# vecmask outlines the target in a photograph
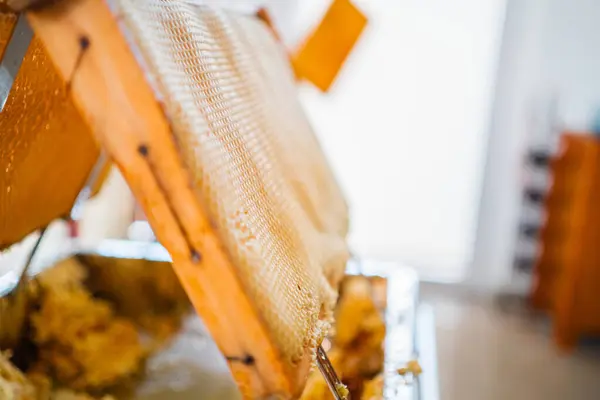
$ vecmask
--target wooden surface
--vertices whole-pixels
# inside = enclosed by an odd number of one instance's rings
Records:
[[[553,329],[555,341],[561,349],[572,350],[583,335],[600,333],[600,249],[598,245],[600,238],[600,214],[598,204],[600,197],[600,142],[591,135],[565,134],[561,141],[561,149],[557,157],[551,162],[552,185],[545,203],[546,221],[541,234],[542,252],[535,269],[535,282],[532,292],[532,302],[535,307],[549,312],[553,320]]]
[[[29,19],[36,33],[41,37],[63,78],[70,77],[71,88],[75,101],[98,140],[120,169],[147,216],[158,238],[171,254],[175,269],[196,310],[205,322],[221,351],[233,360],[228,364],[245,398],[265,398],[271,396],[294,397],[301,391],[309,369],[310,355],[307,351],[299,366],[293,367],[282,362],[268,335],[240,284],[236,272],[191,187],[188,173],[183,168],[167,121],[111,12],[102,0],[79,0],[61,4],[45,10],[29,13]]]

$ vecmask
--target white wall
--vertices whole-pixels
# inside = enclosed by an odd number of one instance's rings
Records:
[[[356,253],[375,258],[403,261],[418,267],[423,274],[447,275],[448,280],[459,276],[470,265],[475,239],[475,232],[489,122],[488,118],[504,11],[504,0],[462,0],[450,2],[443,0],[403,0],[399,1],[356,1],[369,17],[369,26],[344,67],[330,94],[322,95],[308,85],[301,88],[301,98],[338,176],[350,203],[352,220],[351,243]]]
[[[557,95],[559,100],[558,119],[567,127],[573,129],[586,129],[596,109],[600,104],[600,2],[596,0],[508,0],[507,16],[499,67],[495,101],[488,145],[488,155],[478,227],[476,249],[472,271],[472,283],[487,288],[498,289],[514,283],[511,271],[516,240],[516,232],[520,210],[521,164],[523,155],[530,140],[534,140],[536,126],[532,122],[544,108],[544,103]]]
[[[560,94],[561,100],[560,113],[565,125],[571,129],[589,129],[589,122],[600,107],[600,2],[596,0],[553,0],[547,2],[547,17],[545,29],[544,58],[545,80]]]

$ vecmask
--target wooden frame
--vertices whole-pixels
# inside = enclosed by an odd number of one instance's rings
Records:
[[[228,357],[230,368],[245,398],[296,397],[300,394],[309,371],[312,356],[307,348],[301,362],[296,367],[283,362],[256,310],[240,284],[236,271],[211,222],[193,191],[188,174],[181,162],[166,118],[119,28],[118,20],[103,0],[73,0],[55,3],[43,9],[30,11],[28,17],[35,32],[43,41],[56,67],[65,80],[77,106],[99,142],[120,169],[146,214],[158,238],[171,254],[174,267],[195,308],[206,324],[223,354]]]
[[[558,348],[565,351],[574,351],[579,340],[587,335],[598,335],[600,331],[600,251],[598,244],[600,233],[597,222],[600,218],[597,203],[600,185],[597,172],[600,165],[600,141],[592,135],[585,133],[566,132],[562,134],[559,154],[551,161],[552,182],[545,204],[546,220],[541,232],[541,253],[534,270],[535,277],[533,283],[531,295],[531,304],[536,308],[548,312],[553,319],[553,337]]]

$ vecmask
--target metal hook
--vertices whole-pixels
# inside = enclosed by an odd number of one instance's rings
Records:
[[[83,204],[89,199],[100,177],[102,172],[108,161],[108,157],[104,150],[101,149],[98,158],[91,171],[83,187],[79,193],[72,207],[69,217],[72,221],[78,221],[81,217]]]

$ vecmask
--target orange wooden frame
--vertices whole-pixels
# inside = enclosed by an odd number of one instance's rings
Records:
[[[299,365],[292,366],[282,361],[252,302],[241,285],[234,267],[206,213],[193,192],[188,174],[181,162],[166,118],[119,28],[118,21],[103,0],[74,0],[55,3],[47,8],[29,12],[28,17],[33,29],[43,41],[57,69],[66,81],[77,106],[99,142],[120,169],[146,214],[158,238],[171,254],[174,267],[195,308],[206,324],[222,352],[233,359],[228,364],[245,398],[296,397],[300,394],[309,371],[311,356],[308,349]]]
[[[570,351],[575,349],[579,339],[587,335],[598,335],[600,331],[600,249],[597,244],[600,234],[597,222],[600,218],[597,203],[600,186],[598,182],[598,168],[600,164],[600,141],[592,135],[585,133],[564,132],[561,138],[561,151],[551,164],[552,182],[545,205],[546,220],[541,233],[542,251],[534,269],[535,277],[531,295],[531,302],[534,307],[548,312],[553,319],[553,333],[554,341],[561,350]]]

